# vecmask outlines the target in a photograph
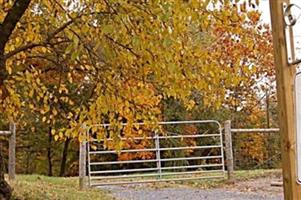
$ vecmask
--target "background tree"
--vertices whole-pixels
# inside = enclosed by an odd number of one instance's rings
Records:
[[[216,108],[221,107],[230,90],[248,81],[263,59],[257,59],[267,48],[254,47],[254,43],[265,46],[264,31],[258,26],[259,12],[245,8],[246,6],[254,7],[259,1],[251,1],[240,6],[229,0],[217,1],[184,0],[180,1],[152,1],[94,0],[88,1],[54,0],[26,0],[2,1],[0,15],[0,66],[1,110],[9,120],[28,119],[29,113],[36,113],[33,122],[42,124],[49,141],[49,169],[51,165],[51,144],[53,139],[62,141],[69,138],[87,139],[82,125],[89,127],[94,124],[107,122],[113,125],[108,132],[100,128],[93,128],[89,131],[100,139],[109,135],[115,139],[113,144],[120,149],[123,144],[119,139],[120,134],[126,137],[131,136],[133,123],[139,121],[153,123],[162,118],[161,106],[163,101],[172,98],[178,101],[187,109],[191,109],[197,104],[202,104],[206,108]],[[2,169],[0,178],[1,194],[9,194],[9,186],[5,183]],[[121,130],[121,122],[128,122],[128,128]]]

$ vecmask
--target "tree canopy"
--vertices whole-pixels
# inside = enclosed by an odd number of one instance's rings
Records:
[[[1,40],[2,54],[1,77],[2,111],[11,119],[17,120],[26,115],[25,110],[36,114],[37,120],[49,125],[57,139],[67,136],[77,137],[81,131],[82,124],[90,125],[102,123],[109,123],[117,125],[124,121],[130,124],[138,121],[155,122],[160,119],[161,101],[171,97],[180,100],[188,110],[199,103],[207,107],[220,107],[232,89],[241,85],[254,85],[254,73],[264,74],[271,65],[270,40],[266,40],[269,30],[259,23],[260,13],[251,7],[256,7],[259,1],[251,1],[239,4],[228,0],[220,1],[203,1],[198,0],[168,1],[153,0],[137,1],[109,0],[87,1],[57,0],[7,1],[0,1],[3,8],[0,12],[0,32],[7,33]],[[104,135],[103,130],[96,130],[100,135]]]
[[[87,139],[84,127],[90,128],[95,124],[110,123],[112,128],[108,132],[100,127],[91,129],[90,133],[95,133],[99,139],[109,135],[115,137],[115,145],[121,147],[119,135],[145,134],[136,127],[137,131],[132,131],[134,122],[154,123],[163,119],[165,103],[172,98],[187,110],[197,107],[216,109],[223,107],[244,109],[257,98],[256,89],[261,90],[257,80],[265,76],[273,77],[270,29],[260,22],[260,14],[257,9],[259,0],[238,1],[224,0],[136,0],[128,1],[116,0],[0,0],[0,110],[2,118],[18,122],[23,128],[29,123],[32,129],[42,126],[43,130],[48,130],[50,141],[52,136],[56,140],[64,140],[70,138]],[[129,124],[125,129],[120,128],[123,122]],[[3,180],[3,173],[0,169],[1,185]],[[246,92],[250,87],[253,92]]]

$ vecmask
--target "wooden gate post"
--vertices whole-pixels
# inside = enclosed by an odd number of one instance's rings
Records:
[[[224,122],[225,138],[225,147],[226,161],[228,180],[233,181],[234,169],[233,153],[232,144],[231,127],[231,122],[232,121],[228,120]]]
[[[285,200],[301,200],[301,185],[297,183],[296,148],[296,143],[301,141],[296,141],[296,126],[295,93],[295,83],[296,69],[295,65],[288,64],[287,48],[286,43],[284,15],[283,7],[283,3],[289,5],[290,1],[288,0],[270,0],[270,5],[272,24],[272,28],[274,52],[274,58],[276,70],[277,92],[279,112],[279,120],[281,139],[281,148],[283,176],[284,196]]]
[[[86,182],[85,184],[86,170],[86,152],[87,148],[86,141],[82,141],[81,143],[80,141],[79,158],[79,186],[81,190],[85,189],[85,186]]]
[[[11,133],[9,137],[9,158],[8,163],[9,161],[8,168],[9,180],[15,180],[15,157],[16,151],[15,153],[16,145],[16,124],[14,123],[10,123],[10,131]]]

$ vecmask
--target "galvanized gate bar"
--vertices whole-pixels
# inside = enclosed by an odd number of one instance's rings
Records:
[[[196,168],[200,168],[215,167],[221,167],[224,165],[222,164],[210,164],[206,165],[198,165],[182,166],[176,166],[168,167],[164,167],[160,168],[163,170],[168,169],[185,169]]]
[[[163,136],[159,136],[158,135],[159,139],[163,139],[178,138],[182,139],[183,138],[194,138],[211,137],[218,137],[221,135],[219,134],[199,134],[197,135],[179,135]],[[153,137],[134,137],[124,138],[124,137],[119,140],[130,140],[128,139],[136,140],[153,139],[155,138]],[[100,139],[101,140],[96,139],[92,139],[92,140],[89,141],[92,142],[99,142],[104,141],[104,139]],[[105,139],[107,141],[113,141],[113,139],[112,139],[108,138],[110,139]]]
[[[159,122],[158,125],[181,125],[194,124],[199,125],[215,124],[217,127],[212,134],[208,134],[210,128],[202,134],[193,134],[174,133],[168,132],[169,135],[158,135],[142,137],[120,138],[124,141],[129,140],[150,140],[153,146],[145,149],[120,149],[117,154],[128,153],[132,154],[146,152],[153,153],[155,158],[142,159],[136,160],[122,160],[102,161],[97,159],[108,154],[116,154],[116,150],[109,150],[103,149],[103,141],[112,141],[112,138],[98,140],[94,139],[88,142],[88,164],[89,186],[96,186],[122,184],[145,183],[167,181],[203,179],[208,178],[223,178],[225,170],[224,163],[223,146],[222,129],[218,121],[212,120],[197,120],[193,121],[181,121]],[[183,146],[174,146],[173,143],[167,143],[162,148],[161,140],[166,142],[172,139],[182,139],[204,140],[207,138],[213,138],[213,143],[203,145],[199,144]],[[186,152],[195,152],[216,152],[205,155],[195,156],[197,155],[186,156]],[[101,125],[96,125],[93,127],[109,127],[109,124],[103,124]],[[147,124],[141,123],[137,123],[133,126],[142,126]],[[184,156],[176,157],[177,152],[181,152]],[[90,144],[96,145],[96,150],[91,148]],[[150,163],[146,168],[143,163]],[[134,168],[129,165],[136,164]],[[162,159],[161,154],[166,155]],[[128,124],[124,123],[121,125],[125,126]],[[115,170],[113,166],[117,167]]]
[[[220,148],[223,146],[221,145],[213,145],[209,146],[196,146],[178,147],[162,148],[156,149],[158,148],[148,149],[137,149],[121,150],[118,152],[123,153],[131,153],[142,152],[155,151],[159,150],[163,151],[172,150],[181,150],[194,149],[198,149],[215,148]],[[116,153],[116,151],[112,150],[108,151],[90,151],[89,154],[103,154],[112,153]]]
[[[158,176],[158,173],[153,173],[151,174],[143,174],[125,175],[107,176],[95,176],[91,177],[91,180],[98,180],[115,179],[125,179],[132,178],[145,177],[154,176]],[[198,174],[203,173],[201,174],[212,173],[210,174],[215,173],[223,172],[223,170],[212,170],[208,171],[202,170],[204,171],[197,171],[179,172],[162,172],[161,174],[162,176],[171,175],[179,175],[194,174]]]
[[[151,148],[153,149],[135,149],[121,150],[118,152],[123,153],[131,153],[142,152],[157,151],[157,149],[155,148]],[[89,154],[107,154],[116,153],[116,150],[111,150],[107,151],[90,151]]]
[[[219,175],[215,176],[199,177],[178,178],[166,179],[153,179],[142,181],[132,181],[116,182],[98,183],[91,184],[90,186],[96,187],[98,186],[115,185],[132,184],[139,184],[146,183],[161,182],[178,181],[192,180],[209,179],[223,179],[224,177],[224,175]]]
[[[195,146],[179,147],[175,147],[165,148],[161,148],[159,149],[163,151],[172,150],[181,150],[196,149],[200,149],[215,148],[220,148],[222,147],[222,143],[221,145],[217,145],[203,146]]]
[[[133,123],[134,126],[138,126],[153,125],[176,125],[185,124],[189,124],[212,123],[216,123],[221,129],[221,127],[220,123],[216,120],[190,120],[188,121],[167,121],[155,123],[142,123],[144,122],[138,123]],[[111,126],[111,124],[96,124],[92,127],[107,127]],[[128,125],[128,123],[121,123],[122,126],[124,126]]]
[[[149,160],[137,160],[121,161],[116,161],[100,162],[90,162],[90,165],[101,165],[116,164],[120,164],[135,163],[141,163],[152,162],[156,162],[159,160],[157,159],[153,159]]]
[[[161,161],[172,161],[187,160],[192,160],[201,159],[199,160],[204,159],[211,159],[222,158],[222,156],[202,156],[200,157],[187,157],[173,158],[169,158],[161,159]]]
[[[135,163],[158,162],[158,159],[152,159],[150,160],[137,160],[121,161],[117,161],[99,162],[90,162],[90,165],[100,165],[117,164]],[[187,157],[173,158],[169,158],[161,159],[159,160],[163,162],[166,161],[172,161],[189,160],[207,159],[211,159],[222,158],[222,156],[205,156],[201,157]]]
[[[155,168],[148,168],[132,169],[116,170],[111,170],[95,171],[90,171],[90,174],[98,174],[109,173],[113,173],[128,172],[136,172],[151,171],[155,171],[160,169],[157,167]]]
[[[112,173],[129,172],[134,172],[151,171],[159,170],[174,169],[183,169],[196,168],[201,167],[199,168],[216,167],[221,167],[224,165],[222,164],[210,164],[206,165],[200,165],[182,166],[164,167],[149,168],[133,169],[115,170],[111,170],[95,171],[91,171],[90,174],[95,174]]]

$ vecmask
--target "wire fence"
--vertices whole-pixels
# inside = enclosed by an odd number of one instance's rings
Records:
[[[255,129],[251,130],[245,129],[231,129],[232,135],[233,159],[234,170],[244,170],[267,169],[276,169],[281,168],[281,143],[279,131],[278,129]]]

